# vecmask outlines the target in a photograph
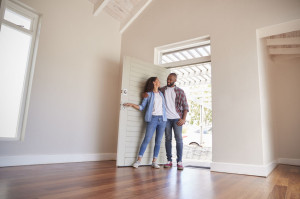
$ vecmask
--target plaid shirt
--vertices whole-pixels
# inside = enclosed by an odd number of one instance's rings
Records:
[[[183,90],[176,86],[175,86],[174,90],[176,94],[175,103],[176,110],[180,117],[181,119],[183,116],[183,111],[186,110],[189,112],[189,107],[187,101],[186,96]],[[165,96],[165,91],[167,88],[167,86],[165,86],[161,88],[160,90]]]

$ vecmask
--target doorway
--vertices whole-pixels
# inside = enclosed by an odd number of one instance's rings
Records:
[[[212,160],[212,118],[211,65],[211,60],[210,37],[208,36],[203,37],[168,45],[155,48],[155,63],[171,70],[172,72],[177,74],[177,80],[176,85],[185,91],[189,107],[189,112],[186,119],[186,123],[183,127],[183,161],[185,166],[192,166],[205,167],[209,168]],[[173,162],[176,158],[176,142],[173,137],[172,148],[172,152]]]
[[[189,112],[187,116],[187,121],[183,128],[183,161],[185,165],[194,166],[209,167],[212,160],[212,106],[211,83],[211,62],[208,63],[198,64],[176,68],[170,70],[178,75],[177,86],[183,89],[187,97],[188,102],[189,106]],[[173,139],[173,157],[176,157],[176,143]]]

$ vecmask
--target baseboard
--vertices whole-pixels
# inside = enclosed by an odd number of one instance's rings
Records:
[[[300,166],[300,159],[296,159],[286,158],[279,158],[278,161],[279,164],[284,164],[291,165]]]
[[[51,155],[40,155],[8,156],[0,156],[0,167],[14,166],[29,165],[46,164],[63,163],[78,162],[95,161],[112,160],[116,160],[116,153],[102,153],[98,154],[73,154]]]
[[[235,174],[252,175],[256,176],[267,177],[273,170],[277,165],[276,161],[275,161],[265,165],[258,165],[242,164],[228,163],[216,162],[212,162],[211,165],[211,171],[220,172],[231,173]]]

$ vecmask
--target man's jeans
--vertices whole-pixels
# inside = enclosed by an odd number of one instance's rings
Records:
[[[183,147],[182,134],[182,126],[178,126],[176,123],[180,120],[178,119],[168,119],[167,121],[165,133],[165,144],[167,156],[168,161],[171,161],[172,163],[172,130],[173,128],[176,142],[177,158],[177,162],[181,162],[182,160]]]
[[[163,117],[161,116],[152,116],[151,122],[147,122],[146,133],[143,141],[141,145],[139,153],[139,157],[142,157],[147,147],[147,146],[151,140],[155,130],[156,130],[155,142],[154,153],[153,158],[157,158],[159,153],[161,142],[165,129],[166,125],[166,121],[163,121]]]

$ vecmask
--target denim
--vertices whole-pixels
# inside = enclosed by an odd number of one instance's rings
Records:
[[[167,160],[170,161],[172,161],[172,129],[173,129],[175,137],[176,143],[177,158],[177,162],[181,162],[182,160],[183,147],[182,132],[182,126],[178,126],[176,123],[180,120],[178,119],[168,119],[166,124],[165,133],[165,144],[167,156]]]
[[[144,98],[141,105],[139,105],[139,110],[144,110],[147,106],[147,109],[145,115],[145,121],[147,122],[151,122],[152,115],[154,103],[154,93],[152,92],[147,92],[148,96],[147,98]],[[159,91],[159,93],[162,98],[162,108],[163,113],[162,118],[163,116],[163,121],[167,121],[166,113],[166,109],[165,100],[163,93]]]
[[[139,153],[139,157],[142,157],[147,147],[153,136],[155,130],[156,130],[155,143],[153,158],[157,158],[159,153],[161,142],[165,129],[166,125],[166,121],[163,121],[163,116],[152,116],[152,118],[150,122],[147,122],[146,133],[143,141],[141,145]]]

